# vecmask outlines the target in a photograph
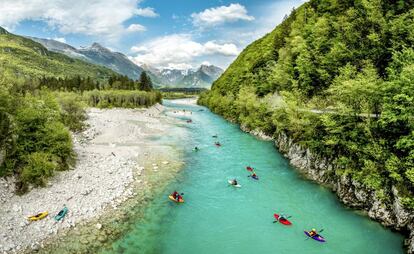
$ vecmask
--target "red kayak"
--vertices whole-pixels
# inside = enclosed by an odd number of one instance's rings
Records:
[[[279,216],[278,214],[274,214],[275,219],[279,221],[281,224],[286,225],[292,225],[292,224],[289,220],[285,219],[283,219],[279,220]]]
[[[253,168],[249,166],[248,166],[245,168],[249,171],[253,171]]]

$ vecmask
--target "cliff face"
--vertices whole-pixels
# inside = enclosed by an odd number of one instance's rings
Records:
[[[366,211],[368,216],[386,226],[402,232],[408,236],[405,242],[407,249],[407,253],[411,254],[414,253],[414,215],[404,208],[402,204],[396,188],[392,187],[388,201],[384,201],[378,198],[375,191],[354,180],[348,175],[337,175],[335,172],[335,165],[326,159],[319,156],[313,153],[309,150],[297,144],[285,134],[280,134],[274,139],[259,131],[252,131],[241,125],[242,130],[250,133],[264,140],[273,140],[277,148],[284,156],[290,160],[290,163],[309,179],[330,187],[337,195],[342,203],[350,207]]]

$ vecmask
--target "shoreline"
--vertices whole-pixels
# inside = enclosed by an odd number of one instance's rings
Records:
[[[414,239],[413,226],[411,222],[412,216],[409,212],[404,209],[398,197],[393,200],[392,204],[386,204],[377,198],[375,191],[368,189],[361,184],[351,179],[347,176],[341,177],[333,177],[335,165],[323,158],[318,157],[318,155],[314,154],[308,149],[306,149],[297,144],[285,134],[279,136],[275,138],[269,136],[261,131],[249,129],[243,125],[239,125],[240,130],[250,134],[261,140],[272,142],[277,150],[283,155],[300,175],[306,180],[315,182],[319,185],[327,188],[334,193],[342,204],[350,209],[361,212],[370,219],[379,223],[384,227],[388,228],[404,236],[403,248],[405,252],[409,254],[414,253]],[[395,217],[395,219],[390,219],[390,217]],[[393,193],[397,191],[393,189]]]
[[[90,222],[96,222],[96,229],[103,228],[99,218],[107,216],[110,218],[113,212],[121,208],[122,204],[150,188],[149,178],[154,174],[159,174],[172,168],[171,172],[175,172],[180,168],[179,153],[157,139],[168,134],[171,128],[177,127],[177,120],[162,114],[165,108],[160,104],[147,109],[101,109],[91,108],[87,110],[88,118],[88,128],[81,133],[73,134],[74,151],[77,155],[77,163],[73,169],[57,173],[44,188],[36,188],[24,195],[19,196],[14,193],[13,179],[0,179],[0,215],[0,235],[2,239],[0,246],[0,253],[13,253],[39,251],[52,245],[53,241],[59,242],[60,236],[67,237],[74,232],[80,230]],[[42,220],[28,223],[27,216],[48,210],[49,216]],[[53,218],[64,205],[68,206],[69,212],[61,222],[56,222]],[[83,241],[86,249],[89,242]],[[92,232],[83,232],[89,234]]]

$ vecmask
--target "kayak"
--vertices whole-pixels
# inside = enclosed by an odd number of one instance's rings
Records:
[[[222,145],[219,143],[215,143],[216,146],[219,147]]]
[[[38,221],[46,217],[47,215],[48,217],[48,212],[46,211],[44,212],[42,212],[36,215],[30,216],[28,218],[29,221]]]
[[[292,224],[289,220],[285,219],[283,219],[279,220],[279,216],[278,214],[274,214],[275,219],[279,221],[277,222],[279,222],[284,225],[292,225]]]
[[[177,203],[184,203],[184,199],[181,198],[181,200],[180,198],[178,202],[172,195],[169,195],[169,199]]]
[[[253,171],[253,168],[249,166],[248,166],[245,168],[249,171]]]
[[[64,218],[68,211],[68,209],[69,208],[65,207],[60,211],[59,212],[54,218],[56,221],[59,221]]]
[[[321,235],[317,234],[316,235],[311,237],[308,231],[304,231],[305,235],[308,235],[306,236],[310,237],[315,240],[319,242],[326,242],[326,240]]]
[[[259,180],[259,177],[257,175],[255,176],[252,175],[251,177],[256,180]]]
[[[235,185],[232,183],[232,180],[228,180],[228,183],[233,186],[237,188],[240,188],[243,187],[239,184]]]

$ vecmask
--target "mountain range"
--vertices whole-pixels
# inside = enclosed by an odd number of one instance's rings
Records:
[[[70,57],[90,62],[91,63],[101,65],[111,69],[116,72],[123,75],[127,76],[135,80],[139,78],[143,70],[143,69],[138,66],[128,59],[128,57],[123,54],[118,52],[114,52],[104,47],[98,43],[94,43],[89,47],[83,47],[78,49],[72,46],[65,43],[59,42],[55,40],[38,38],[32,37],[27,37],[41,44],[49,50],[55,52],[62,53]]]
[[[156,86],[165,87],[172,87],[185,88],[183,87],[209,88],[214,81],[223,73],[222,69],[216,66],[212,65],[201,65],[199,68],[195,69],[177,70],[179,69],[159,69],[151,68],[147,66],[142,66],[150,75],[153,81]]]
[[[148,73],[151,79],[156,87],[186,87],[209,88],[214,81],[223,73],[222,69],[213,65],[202,65],[196,69],[179,70],[177,69],[159,69],[146,65],[138,66],[122,53],[116,52],[104,47],[98,43],[94,43],[89,47],[76,48],[70,45],[55,40],[32,37],[26,37],[41,44],[49,50],[54,52],[61,53],[73,58],[104,66],[116,72],[134,79],[138,79],[144,70]]]
[[[93,64],[58,53],[49,50],[41,44],[25,37],[12,34],[5,29],[0,27],[0,67],[2,76],[35,77],[63,77],[88,76],[100,80],[104,80],[115,74],[115,72],[105,67]]]

